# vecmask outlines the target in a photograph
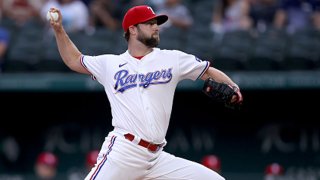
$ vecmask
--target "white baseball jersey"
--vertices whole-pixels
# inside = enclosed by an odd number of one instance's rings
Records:
[[[165,136],[168,128],[172,107],[175,89],[180,80],[187,79],[195,80],[200,78],[209,67],[209,61],[202,61],[193,55],[188,54],[177,50],[161,50],[155,47],[152,52],[146,55],[140,60],[131,56],[128,51],[119,55],[114,55],[108,54],[96,56],[90,56],[84,55],[81,59],[82,64],[94,77],[97,81],[103,85],[111,106],[112,118],[112,124],[115,128],[138,135],[140,137],[151,142],[160,144],[165,142]]]

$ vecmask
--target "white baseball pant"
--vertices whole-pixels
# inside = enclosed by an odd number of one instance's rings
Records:
[[[155,152],[150,152],[148,149],[126,139],[122,133],[111,131],[105,139],[97,159],[97,163],[91,170],[85,179],[86,180],[160,180],[225,180],[224,178],[214,171],[198,163],[192,161],[177,157],[166,152],[162,148]]]

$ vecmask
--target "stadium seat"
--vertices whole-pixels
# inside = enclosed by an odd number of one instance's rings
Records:
[[[52,36],[49,35],[43,40],[41,46],[42,44],[41,51],[41,56],[39,60],[33,65],[33,68],[35,72],[63,72],[68,71],[67,67],[64,65],[59,52],[58,49],[55,38],[51,35]]]
[[[117,41],[118,33],[111,30],[109,30],[105,28],[97,28],[94,33],[95,34],[89,35],[85,35],[83,41],[86,42],[80,45],[79,48],[84,54],[91,55],[98,55],[103,54],[114,53],[116,52],[115,47],[117,43]]]
[[[176,27],[169,27],[164,29],[162,30],[164,31],[160,32],[160,42],[159,47],[165,49],[177,49],[184,50],[184,47],[186,39],[186,35],[187,31],[181,29]]]
[[[123,33],[122,32],[118,32],[116,36],[117,37],[115,41],[116,45],[115,46],[115,54],[119,54],[124,53],[127,49],[127,42],[123,36]]]
[[[245,69],[245,64],[249,59],[251,55],[251,51],[253,47],[253,38],[250,32],[248,31],[236,30],[238,31],[233,31],[227,32],[223,35],[222,40],[219,46],[215,47],[217,48],[216,57],[215,55],[216,61],[215,66],[220,68],[224,70],[241,70]]]
[[[193,54],[204,60],[207,60],[212,61],[213,58],[215,54],[214,52],[215,50],[215,46],[214,39],[215,35],[211,30],[210,32],[209,26],[198,27],[194,24],[190,29],[187,34],[187,39],[185,45],[185,52],[192,54]]]
[[[320,35],[319,35],[318,31],[311,29],[305,29],[298,31],[293,34],[289,37],[289,41],[286,55],[285,62],[287,70],[308,70],[317,69],[318,67],[320,55],[319,49],[320,47]]]
[[[253,47],[251,56],[246,64],[246,69],[249,70],[280,70],[284,68],[284,59],[287,42],[286,38],[285,37],[281,37],[281,38],[274,34],[270,33],[271,34],[258,34],[258,35],[255,39]]]
[[[24,29],[15,34],[15,38],[10,41],[10,46],[7,54],[7,58],[4,64],[4,71],[7,72],[33,71],[34,69],[34,64],[36,64],[41,58],[43,50],[42,42],[43,40],[43,29],[34,27],[32,26],[26,26]]]
[[[210,0],[200,0],[202,1],[197,1],[193,3],[192,2],[193,6],[190,9],[193,17],[194,19],[194,25],[197,26],[208,26],[210,23],[212,19],[212,15],[214,6],[214,1]]]

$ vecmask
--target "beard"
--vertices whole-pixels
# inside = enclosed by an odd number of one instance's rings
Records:
[[[148,37],[141,31],[139,30],[141,29],[138,29],[139,33],[138,37],[137,35],[137,40],[144,44],[146,46],[151,48],[159,46],[158,45],[160,40],[158,34],[157,36],[154,34],[150,36],[152,37]]]

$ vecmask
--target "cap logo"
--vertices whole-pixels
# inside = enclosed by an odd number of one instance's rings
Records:
[[[155,19],[157,20],[157,24],[160,25],[164,23],[168,20],[168,16],[166,15],[156,15],[155,11],[152,8],[152,7],[145,5],[141,5],[139,6],[135,6],[129,9],[126,13],[123,19],[122,23],[122,27],[124,31],[128,31],[129,27],[133,25],[134,25],[151,20],[151,19]]]
[[[151,7],[147,7],[154,15],[155,13]]]

